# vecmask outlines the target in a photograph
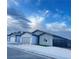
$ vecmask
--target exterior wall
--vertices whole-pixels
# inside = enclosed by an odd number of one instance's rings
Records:
[[[16,38],[15,42],[17,43],[21,43],[20,40],[21,36],[16,36]]]
[[[32,36],[32,43],[30,44],[38,45],[38,38],[36,36]]]
[[[46,34],[42,35],[40,37],[39,43],[40,45],[51,46],[53,45],[53,36]]]
[[[19,36],[11,35],[13,36],[8,36],[7,41],[8,39],[8,43],[20,43],[20,36]]]
[[[21,36],[20,42],[23,44],[31,44],[32,40],[32,35],[27,33],[25,33],[25,34]]]
[[[9,42],[11,43],[15,43],[16,36],[15,38],[15,36],[11,36]]]

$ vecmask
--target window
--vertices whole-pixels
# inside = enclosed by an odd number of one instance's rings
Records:
[[[47,39],[44,39],[44,42],[47,42]]]

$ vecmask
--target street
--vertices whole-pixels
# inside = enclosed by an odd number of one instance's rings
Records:
[[[53,59],[55,58],[50,58],[45,56],[44,58],[44,56],[36,55],[32,53],[29,53],[21,51],[17,49],[11,48],[8,47],[7,50],[7,59]]]

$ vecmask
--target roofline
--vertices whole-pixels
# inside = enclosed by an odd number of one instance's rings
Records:
[[[48,34],[52,36],[56,36],[60,38],[71,40],[67,38],[66,38],[53,34],[40,30],[36,29],[38,30],[36,30],[31,33],[35,33],[37,31],[44,32],[41,34],[37,36],[40,36],[44,34]]]
[[[21,36],[27,33],[33,35],[34,36],[38,36],[33,34],[34,33],[28,32],[24,32],[19,35],[20,34],[16,34],[19,32],[14,33],[16,32],[14,32],[7,35],[8,36],[14,35],[17,36]]]

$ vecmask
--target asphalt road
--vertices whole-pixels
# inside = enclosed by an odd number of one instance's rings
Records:
[[[9,48],[8,46],[7,51],[7,59],[53,59],[55,58],[51,58],[44,56],[43,56],[32,54],[25,52],[23,52],[23,51],[12,48]]]

